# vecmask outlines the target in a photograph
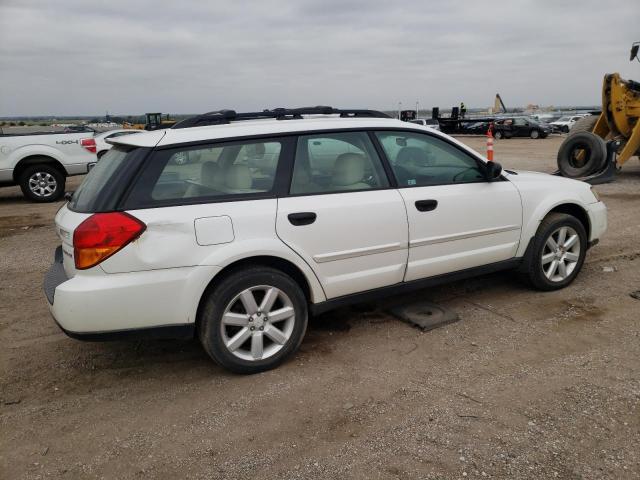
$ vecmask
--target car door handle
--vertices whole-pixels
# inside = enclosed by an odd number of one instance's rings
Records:
[[[415,205],[418,211],[423,212],[431,211],[436,209],[438,204],[437,200],[433,200],[431,199],[429,200],[420,200],[415,202]]]
[[[295,226],[299,226],[308,225],[314,223],[317,217],[316,213],[312,212],[300,212],[298,213],[292,213],[288,215],[289,222]]]

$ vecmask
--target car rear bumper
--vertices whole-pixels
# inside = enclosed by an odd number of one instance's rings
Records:
[[[59,327],[70,337],[85,340],[111,340],[133,337],[137,338],[182,337],[193,336],[198,303],[207,285],[221,268],[200,266],[115,274],[106,274],[100,270],[67,278],[62,267],[62,252],[58,248],[53,264],[45,276],[44,289],[52,315]]]

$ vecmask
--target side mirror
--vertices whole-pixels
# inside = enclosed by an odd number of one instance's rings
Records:
[[[486,163],[486,169],[485,174],[487,181],[491,182],[497,180],[500,176],[502,172],[502,166],[496,162],[490,161]]]
[[[630,54],[630,61],[632,61],[637,57],[640,46],[640,43],[636,43],[632,45],[632,46]]]

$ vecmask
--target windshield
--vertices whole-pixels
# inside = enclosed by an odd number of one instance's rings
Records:
[[[558,122],[566,122],[570,121],[571,117],[567,116],[562,116],[564,117],[559,117],[561,118],[556,121]]]

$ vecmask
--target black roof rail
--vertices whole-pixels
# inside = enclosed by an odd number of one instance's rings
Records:
[[[227,124],[238,121],[268,118],[280,120],[302,119],[304,115],[338,115],[343,118],[347,117],[370,118],[393,118],[388,115],[379,111],[363,109],[338,109],[328,106],[317,106],[313,107],[289,108],[277,108],[270,110],[266,109],[260,112],[247,112],[239,113],[234,110],[221,110],[209,112],[182,120],[171,127],[173,129],[179,129],[200,126]]]

